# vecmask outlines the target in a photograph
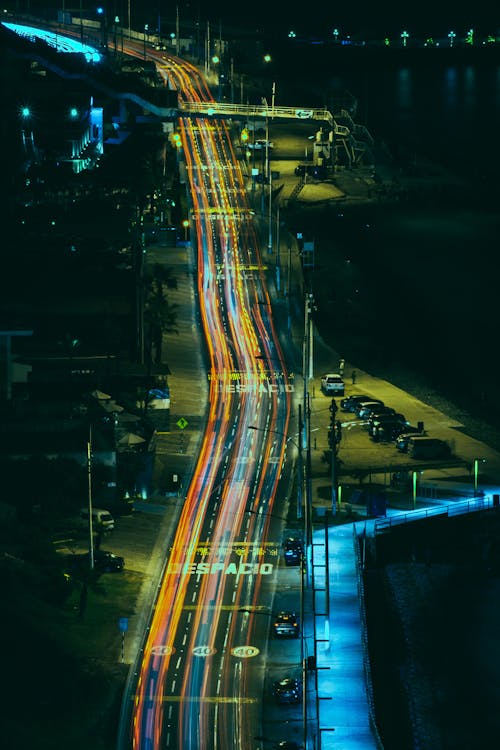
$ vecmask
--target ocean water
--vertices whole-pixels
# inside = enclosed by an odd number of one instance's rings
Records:
[[[320,65],[304,65],[303,76],[291,77],[291,90],[283,77],[280,81],[284,96],[293,96],[293,86],[304,97],[303,80],[313,74],[310,96],[326,100],[347,88],[357,101],[356,121],[365,125],[404,179],[409,173],[426,176],[426,188],[413,190],[397,203],[381,203],[301,213],[295,221],[315,238],[317,267],[316,276],[322,325],[326,336],[362,360],[360,366],[380,365],[386,375],[401,365],[431,378],[435,388],[500,427],[500,358],[498,328],[500,320],[499,278],[500,221],[498,180],[500,176],[500,63],[489,60],[440,61],[430,66],[422,56],[405,65],[400,59],[363,65],[329,61],[323,54]],[[434,164],[441,166],[464,182],[460,187],[444,188],[438,176],[432,178]],[[323,289],[327,270],[330,289]]]

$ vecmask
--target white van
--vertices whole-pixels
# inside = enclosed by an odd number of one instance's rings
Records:
[[[114,529],[115,522],[113,517],[108,510],[96,508],[92,508],[92,522],[95,529],[103,531],[110,531]],[[89,517],[89,512],[88,508],[81,508],[80,515],[83,520],[88,521]]]

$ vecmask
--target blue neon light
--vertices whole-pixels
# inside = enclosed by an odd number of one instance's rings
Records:
[[[43,41],[50,46],[54,47],[58,52],[73,53],[79,53],[83,54],[88,62],[100,62],[101,56],[95,48],[68,37],[62,36],[54,32],[18,24],[2,22],[5,27],[21,36],[26,37],[32,41],[39,39]]]

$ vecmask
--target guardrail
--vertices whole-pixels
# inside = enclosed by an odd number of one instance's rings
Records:
[[[397,526],[416,521],[440,516],[451,517],[489,509],[497,506],[492,496],[480,496],[467,500],[459,501],[444,505],[432,506],[387,517],[374,519],[374,531],[375,535]]]
[[[384,746],[379,731],[376,719],[374,692],[368,643],[368,633],[365,600],[363,573],[363,565],[361,559],[356,524],[353,524],[353,541],[355,552],[355,559],[358,593],[358,599],[360,608],[361,630],[361,635],[366,692],[369,710],[369,721],[373,737],[378,750],[383,750]]]

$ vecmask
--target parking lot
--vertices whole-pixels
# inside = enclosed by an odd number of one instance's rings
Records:
[[[500,479],[500,455],[490,447],[466,434],[461,423],[388,382],[359,371],[355,385],[345,378],[345,396],[366,395],[378,400],[404,418],[415,430],[420,424],[426,435],[444,442],[449,448],[449,454],[438,458],[413,459],[408,453],[397,450],[395,440],[387,439],[376,441],[368,435],[368,420],[359,418],[355,413],[341,410],[341,397],[336,397],[337,411],[335,419],[340,421],[342,434],[338,449],[336,468],[337,481],[341,488],[341,500],[363,512],[367,488],[372,485],[387,493],[388,503],[395,496],[399,508],[402,494],[411,502],[413,473],[417,473],[419,486],[423,489],[426,485],[436,487],[460,484],[473,490],[475,461],[479,488],[482,481],[491,485]],[[315,508],[331,507],[331,472],[329,460],[329,429],[331,422],[331,395],[321,392],[321,370],[314,380],[311,388],[312,484],[312,503]],[[335,363],[324,372],[335,372],[339,363]],[[346,373],[352,370],[347,366]]]

